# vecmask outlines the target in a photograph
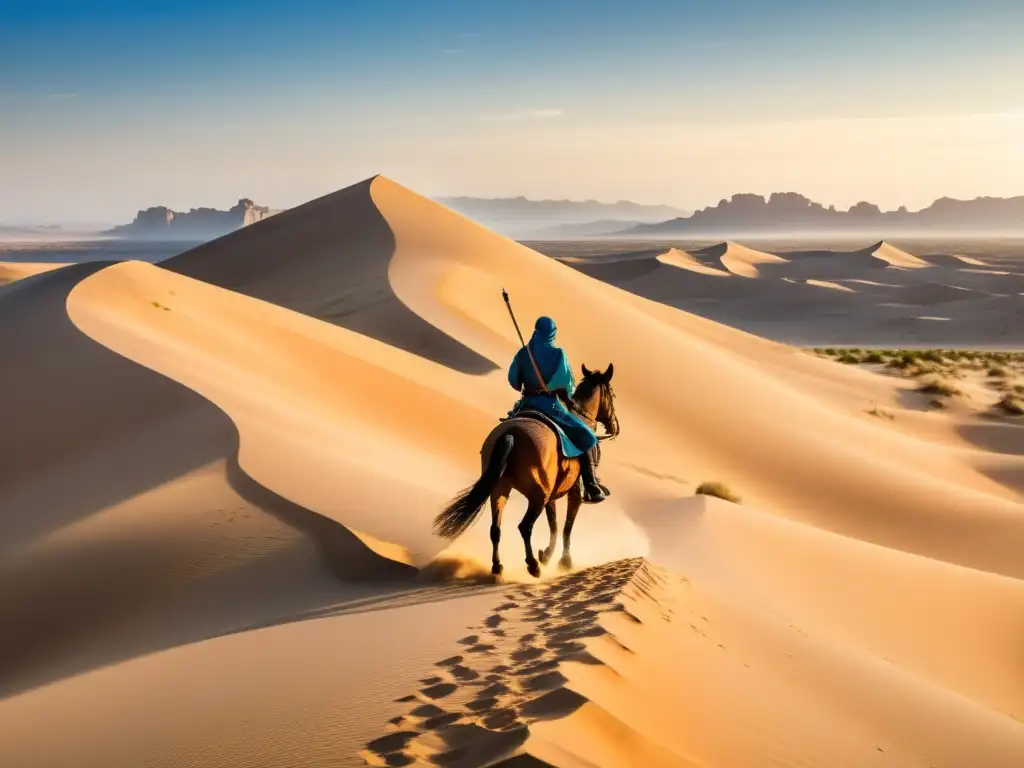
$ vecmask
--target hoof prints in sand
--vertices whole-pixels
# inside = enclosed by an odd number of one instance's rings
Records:
[[[601,664],[586,651],[585,639],[607,634],[597,621],[602,613],[623,608],[615,601],[643,563],[642,559],[629,559],[581,571],[546,584],[511,587],[493,613],[461,639],[459,652],[436,663],[438,671],[420,681],[420,688],[398,700],[410,704],[409,712],[391,721],[392,731],[368,743],[361,755],[371,766],[435,765],[450,768],[470,768],[511,754],[526,741],[531,722],[563,717],[580,708],[587,700],[567,687],[558,666],[567,661]]]

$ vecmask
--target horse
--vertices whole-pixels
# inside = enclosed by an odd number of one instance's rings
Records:
[[[485,439],[481,451],[482,473],[476,483],[457,494],[433,521],[436,534],[450,540],[459,537],[475,520],[489,498],[492,517],[490,535],[493,548],[491,573],[497,577],[503,570],[499,555],[503,507],[514,489],[527,498],[528,508],[518,527],[524,542],[528,572],[536,578],[540,576],[540,564],[546,565],[554,553],[557,539],[557,522],[555,502],[567,495],[568,506],[563,532],[563,551],[559,564],[564,571],[572,568],[571,534],[577,514],[584,500],[578,459],[562,457],[559,450],[559,439],[550,426],[519,412],[496,426]],[[610,384],[614,371],[613,363],[604,371],[589,371],[585,365],[581,366],[583,377],[570,400],[562,390],[563,402],[593,429],[600,423],[607,433],[598,440],[615,438],[620,432],[614,405],[614,393]],[[532,530],[542,511],[546,512],[550,531],[549,545],[534,558],[531,542]]]

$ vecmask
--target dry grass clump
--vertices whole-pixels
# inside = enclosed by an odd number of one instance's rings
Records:
[[[717,481],[707,481],[700,484],[694,493],[699,494],[713,496],[737,504],[741,502],[741,497],[729,488],[724,483]]]
[[[997,404],[997,407],[1009,415],[1018,416],[1024,415],[1024,398],[1018,397],[1007,393]]]
[[[881,418],[885,418],[889,420],[894,420],[895,418],[894,414],[886,409],[880,407],[875,403],[871,408],[866,411],[869,415]]]
[[[920,383],[917,391],[927,394],[939,395],[948,397],[961,395],[962,391],[952,383],[936,377],[934,377]]]

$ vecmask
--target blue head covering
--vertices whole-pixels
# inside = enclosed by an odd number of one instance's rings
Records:
[[[545,316],[541,316],[536,320],[533,334],[529,342],[530,350],[545,379],[549,381],[565,365],[563,351],[554,345],[557,329],[556,324],[552,318]],[[532,381],[534,377],[531,371],[527,374]],[[557,386],[564,386],[560,382]]]
[[[536,321],[533,335],[531,339],[531,346],[541,347],[553,345],[556,336],[557,326],[552,318],[545,316],[541,316]]]
[[[564,388],[571,396],[575,388],[575,380],[565,354],[562,349],[554,345],[557,329],[556,324],[552,318],[542,315],[536,320],[532,336],[528,343],[528,348],[548,387],[552,389]],[[526,350],[522,349],[517,353],[509,372],[509,382],[512,387],[519,390],[521,383],[527,384],[529,388],[536,388],[536,376]]]

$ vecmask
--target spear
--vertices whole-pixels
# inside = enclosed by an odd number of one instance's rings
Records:
[[[526,351],[531,363],[538,382],[540,383],[541,391],[550,394],[548,389],[530,349],[524,340],[513,311],[507,291],[503,287],[502,292],[503,298],[521,343],[523,347]]]

